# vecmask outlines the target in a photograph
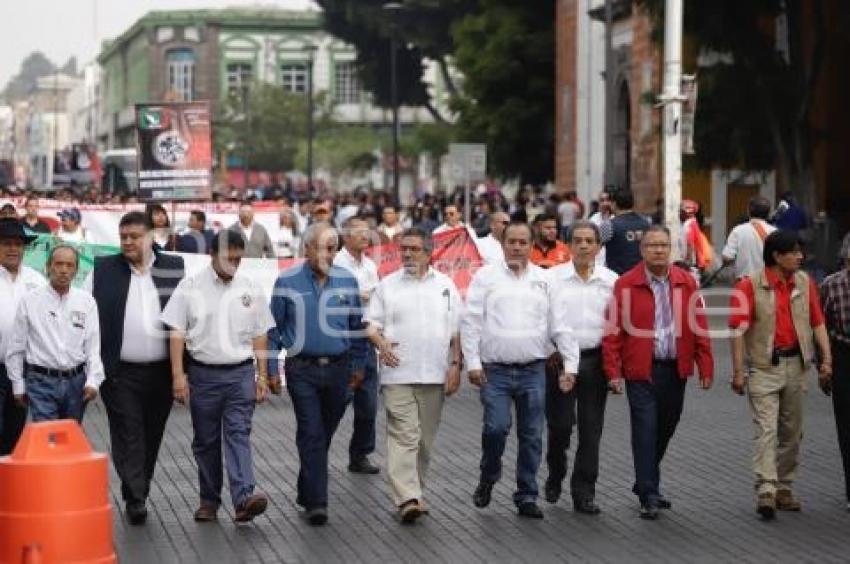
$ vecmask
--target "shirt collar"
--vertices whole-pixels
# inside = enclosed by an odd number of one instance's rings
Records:
[[[156,253],[152,251],[151,255],[145,265],[144,272],[140,272],[132,265],[128,261],[128,266],[133,274],[141,276],[146,276],[151,274],[153,266],[156,260]]]
[[[648,283],[651,284],[654,282],[663,283],[665,284],[670,282],[670,270],[668,269],[666,277],[659,277],[653,274],[649,269],[645,267],[644,270],[645,276]]]
[[[434,278],[436,276],[433,267],[429,266],[424,277],[420,278],[416,278],[407,273],[407,271],[402,268],[402,279],[410,281],[422,281]]]
[[[218,286],[227,287],[234,281],[238,272],[233,274],[234,276],[229,283],[222,280],[213,268],[211,264],[206,268],[208,268],[208,276],[210,276],[212,281],[214,285]]]
[[[579,275],[572,260],[571,260],[563,265],[564,279],[569,280],[574,279],[585,282]],[[592,267],[591,274],[586,283],[592,282],[601,279],[600,269],[594,264]]]
[[[775,288],[779,286],[784,285],[790,288],[795,287],[794,278],[793,274],[787,278],[783,279],[774,269],[770,268],[765,269],[767,283],[771,288]]]

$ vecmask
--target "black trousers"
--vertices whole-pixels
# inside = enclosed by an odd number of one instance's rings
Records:
[[[838,438],[843,465],[845,480],[845,492],[848,503],[850,500],[850,346],[833,340],[831,344],[834,365],[832,398]]]
[[[592,500],[595,495],[595,486],[599,471],[599,448],[604,422],[604,414],[608,391],[606,379],[603,372],[601,350],[582,352],[576,383],[570,392],[565,394],[558,387],[558,372],[547,367],[546,412],[548,439],[546,458],[549,472],[548,482],[560,484],[567,474],[567,451],[570,445],[573,426],[578,423],[578,443],[570,485],[572,498],[576,500]]]
[[[683,408],[687,380],[679,378],[676,361],[654,361],[652,367],[651,381],[626,381],[626,388],[631,420],[631,439],[636,478],[633,492],[638,495],[642,504],[655,503],[660,495],[660,464],[677,427]]]
[[[168,361],[143,365],[122,362],[117,375],[107,378],[101,387],[101,393],[108,415],[113,463],[122,483],[122,497],[127,502],[142,502],[147,498],[167,420],[171,410],[173,398],[170,365]]]
[[[18,406],[14,399],[11,382],[8,378],[4,362],[0,362],[0,456],[7,455],[11,453],[22,433],[27,419],[27,408]]]

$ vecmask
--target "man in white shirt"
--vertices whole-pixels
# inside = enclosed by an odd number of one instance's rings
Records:
[[[554,504],[560,497],[562,484],[567,472],[567,453],[574,424],[578,422],[578,443],[570,485],[570,490],[575,511],[586,514],[597,514],[601,511],[595,501],[595,486],[599,471],[599,447],[603,426],[608,387],[603,370],[601,349],[606,309],[612,295],[617,274],[595,262],[596,256],[601,247],[601,238],[598,226],[589,220],[578,220],[572,226],[569,243],[572,253],[572,261],[549,270],[553,296],[551,306],[553,334],[556,341],[565,338],[575,338],[581,351],[577,375],[551,378],[547,381],[546,400],[546,414],[548,430],[547,461],[549,475],[544,489],[546,500]]]
[[[364,379],[361,385],[353,391],[353,431],[349,446],[349,471],[354,473],[369,474],[378,474],[379,468],[370,462],[368,456],[375,450],[375,423],[378,401],[378,387],[377,358],[373,347],[368,347]],[[343,224],[343,248],[334,256],[333,265],[347,269],[357,280],[360,296],[364,309],[368,306],[372,294],[379,281],[377,265],[364,253],[370,244],[370,233],[368,221],[356,216],[347,219]]]
[[[505,228],[510,223],[510,218],[506,212],[498,211],[490,214],[489,221],[489,227],[490,231],[487,236],[477,239],[477,246],[485,265],[504,263],[504,253],[502,249],[501,238]]]
[[[189,403],[194,431],[192,446],[198,469],[200,488],[200,505],[193,518],[200,522],[215,521],[221,501],[222,477],[222,437],[230,491],[237,522],[248,522],[265,511],[269,500],[264,494],[256,493],[250,440],[251,422],[255,405],[265,400],[268,385],[266,355],[268,330],[275,325],[260,286],[249,277],[243,277],[237,272],[245,250],[245,241],[238,232],[223,229],[213,239],[211,265],[181,281],[162,313],[161,320],[172,329],[170,344],[173,396],[178,403]],[[184,349],[188,352],[188,378],[184,369]]]
[[[28,235],[21,224],[17,220],[0,219],[0,296],[4,296],[0,301],[0,359],[5,359],[7,346],[13,326],[18,304],[24,295],[35,289],[45,286],[46,282],[40,273],[22,264],[25,246],[34,240],[36,236]],[[0,362],[0,456],[10,454],[18,440],[26,422],[27,414],[26,406],[19,406],[14,400],[11,383],[7,376],[4,362]]]
[[[382,223],[378,225],[377,230],[381,238],[383,244],[394,242],[399,235],[404,231],[404,227],[401,225],[396,207],[392,204],[384,205],[381,211]]]
[[[66,208],[57,213],[60,220],[60,226],[55,235],[64,242],[69,243],[83,243],[88,242],[86,231],[81,224],[82,220],[81,211],[77,208]]]
[[[378,286],[371,300],[366,318],[368,336],[380,352],[382,392],[387,416],[387,472],[394,502],[402,522],[412,524],[423,512],[422,490],[431,455],[431,449],[440,421],[444,399],[457,391],[460,383],[460,346],[458,326],[462,303],[458,292],[452,280],[429,266],[433,243],[430,235],[416,228],[403,232],[400,243],[403,268],[384,278]]]
[[[763,255],[764,241],[776,228],[766,222],[770,212],[770,201],[761,196],[756,196],[751,199],[748,207],[749,221],[733,228],[722,251],[723,265],[727,266],[734,263],[734,272],[737,280],[754,272],[761,271],[764,267]]]
[[[85,284],[97,302],[101,332],[101,356],[106,377],[100,391],[108,414],[112,458],[118,476],[129,522],[134,525],[144,524],[148,515],[145,503],[149,493],[160,446],[173,401],[169,355],[169,336],[159,318],[162,310],[185,273],[182,257],[165,254],[155,250],[152,227],[143,212],[129,212],[122,217],[118,226],[121,254],[96,257],[93,270]]]
[[[105,375],[100,356],[100,335],[97,306],[90,293],[70,286],[78,271],[79,255],[75,248],[65,245],[58,245],[51,250],[46,263],[49,285],[33,290],[19,303],[5,359],[7,372],[18,404],[28,403],[33,422],[70,418],[82,421],[85,405],[96,397]]]
[[[538,491],[536,479],[542,452],[542,433],[545,405],[545,362],[553,351],[550,327],[550,285],[545,271],[529,262],[533,238],[531,229],[526,223],[510,223],[503,234],[504,264],[485,266],[475,274],[468,290],[466,307],[461,324],[461,341],[470,381],[473,385],[480,386],[484,414],[480,481],[473,496],[476,507],[489,506],[493,486],[501,475],[501,460],[511,423],[510,406],[512,402],[516,404],[518,441],[517,486],[513,499],[520,516],[541,519],[543,515],[536,502]],[[576,342],[565,332],[556,343],[564,363],[564,378],[575,374],[578,368],[579,350]]]

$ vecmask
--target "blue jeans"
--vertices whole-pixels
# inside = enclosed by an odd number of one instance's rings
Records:
[[[488,363],[483,366],[486,379],[479,392],[484,410],[482,439],[481,482],[494,483],[500,479],[502,467],[501,461],[511,424],[511,404],[515,404],[517,423],[518,450],[516,475],[517,481],[517,490],[512,497],[516,505],[536,500],[538,494],[537,475],[542,455],[542,436],[545,408],[545,360],[540,360],[528,364],[514,365]]]
[[[679,421],[683,406],[686,384],[686,380],[679,377],[675,361],[671,362],[653,363],[651,381],[627,381],[626,386],[631,418],[631,439],[636,478],[633,491],[639,497],[641,504],[654,504],[660,494],[660,464]]]
[[[343,355],[335,361],[325,365],[320,365],[295,357],[286,359],[287,389],[292,400],[297,425],[296,440],[300,463],[297,487],[297,504],[308,509],[327,507],[328,451],[334,434],[344,413],[350,397],[349,379],[350,373],[348,355]]]
[[[361,386],[353,392],[353,431],[349,447],[349,458],[353,461],[371,454],[375,449],[375,423],[377,414],[378,398],[378,384],[377,359],[374,348],[370,346],[368,348],[364,380]]]
[[[233,369],[217,369],[199,366],[189,363],[190,409],[194,434],[192,448],[198,468],[201,503],[218,507],[221,503],[220,495],[223,483],[222,456],[222,436],[231,497],[235,508],[253,493],[255,487],[250,438],[251,427],[256,398],[255,367],[248,365]]]
[[[32,422],[62,419],[73,419],[82,422],[85,406],[83,399],[83,391],[86,379],[85,371],[68,378],[38,374],[30,371],[25,374],[26,390]]]

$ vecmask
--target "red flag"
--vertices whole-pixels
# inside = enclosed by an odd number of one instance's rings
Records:
[[[400,247],[398,243],[388,243],[388,244],[371,247],[366,250],[366,254],[375,262],[378,268],[378,274],[381,279],[402,267]]]
[[[460,293],[464,297],[474,274],[481,267],[483,262],[475,242],[466,228],[461,227],[450,231],[443,232],[434,236],[434,249],[432,255],[431,263],[434,268],[452,278]]]

